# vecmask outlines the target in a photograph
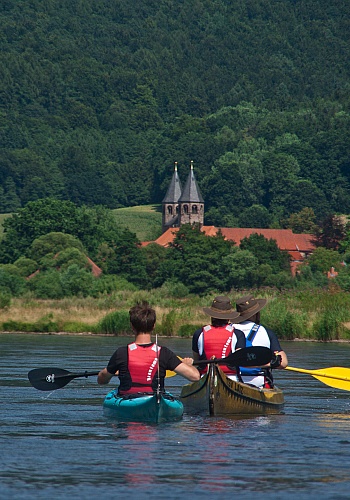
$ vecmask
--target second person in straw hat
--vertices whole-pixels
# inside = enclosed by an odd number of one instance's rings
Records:
[[[282,348],[276,334],[270,329],[266,328],[260,324],[260,312],[267,303],[267,299],[255,299],[251,294],[241,298],[236,301],[236,310],[239,316],[234,322],[234,328],[240,329],[244,334],[246,338],[246,343],[247,347],[252,346],[261,346],[270,348],[274,355],[274,357],[269,365],[261,369],[257,368],[250,369],[246,368],[241,368],[241,377],[243,382],[265,388],[273,387],[273,380],[271,368],[275,368],[284,369],[288,364],[287,356]]]

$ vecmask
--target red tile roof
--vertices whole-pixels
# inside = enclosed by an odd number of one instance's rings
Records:
[[[295,234],[289,229],[270,229],[250,228],[218,228],[214,226],[202,226],[201,230],[208,236],[215,236],[220,229],[225,239],[232,240],[238,246],[243,238],[248,237],[253,234],[261,234],[267,239],[271,239],[275,240],[280,250],[288,251],[291,257],[291,272],[294,277],[297,268],[304,259],[306,254],[311,253],[315,247],[312,242],[313,235],[309,234]],[[169,228],[154,242],[164,247],[169,245],[174,239],[179,228]],[[153,242],[143,242],[141,246],[145,246]]]
[[[312,243],[313,235],[309,234],[295,234],[289,229],[270,229],[248,228],[220,228],[221,232],[226,239],[234,241],[238,246],[243,238],[248,237],[252,234],[261,234],[267,239],[274,239],[281,250],[285,250],[289,252],[308,253],[312,252],[315,248]],[[167,246],[174,240],[175,235],[179,228],[170,228],[154,242],[162,246]],[[214,226],[202,226],[202,231],[208,236],[215,236],[220,229]]]

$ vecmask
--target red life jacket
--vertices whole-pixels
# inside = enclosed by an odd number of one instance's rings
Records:
[[[157,346],[154,344],[144,347],[133,343],[128,345],[128,369],[132,380],[132,384],[129,390],[120,392],[120,394],[132,394],[140,392],[146,392],[153,393],[154,391],[152,386],[152,382],[158,371],[158,358],[160,353],[161,347],[158,346],[158,357],[157,354]]]
[[[211,359],[213,356],[217,358],[222,358],[226,357],[232,353],[232,336],[235,335],[234,328],[231,324],[218,327],[214,327],[210,325],[205,326],[202,331],[203,335],[203,354],[199,359]],[[226,374],[236,374],[236,370],[228,367],[225,365],[220,365],[220,367]],[[206,373],[207,369],[207,366],[199,371],[202,373]]]

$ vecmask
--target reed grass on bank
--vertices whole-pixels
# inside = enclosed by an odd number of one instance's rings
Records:
[[[185,299],[177,299],[167,296],[159,290],[133,292],[129,291],[118,292],[97,299],[76,297],[60,300],[41,300],[30,298],[12,299],[10,306],[0,309],[0,330],[8,332],[56,332],[131,335],[128,311],[137,301],[148,300],[157,312],[157,323],[155,332],[161,336],[177,336],[190,338],[195,329],[211,320],[202,312],[202,307],[209,306],[216,293],[205,297],[192,296]],[[350,331],[345,325],[350,322],[350,294],[343,292],[330,293],[326,290],[309,290],[296,292],[278,293],[274,291],[254,292],[255,297],[264,297],[268,299],[267,305],[261,312],[261,322],[276,332],[280,340],[292,340],[297,339],[325,341],[350,339]],[[245,291],[240,293],[234,292],[229,294],[232,301],[249,292]]]

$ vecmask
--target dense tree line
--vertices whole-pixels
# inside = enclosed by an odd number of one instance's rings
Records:
[[[316,250],[300,269],[296,277],[291,277],[289,255],[279,249],[275,240],[268,240],[254,232],[249,238],[244,238],[238,246],[224,238],[219,230],[216,236],[206,236],[197,225],[183,225],[178,231],[172,244],[167,249],[154,243],[142,247],[136,236],[127,229],[118,227],[110,210],[100,206],[93,207],[79,206],[69,201],[61,201],[49,198],[29,203],[4,221],[4,236],[0,243],[0,308],[15,296],[32,296],[43,299],[58,299],[71,296],[89,296],[96,297],[120,290],[147,290],[161,288],[172,296],[184,297],[190,294],[205,294],[211,292],[227,293],[233,290],[270,287],[284,289],[327,286],[327,272],[333,266],[338,274],[336,282],[344,290],[350,290],[350,229],[335,215],[327,217],[315,232]],[[92,272],[91,259],[100,269],[98,275]]]
[[[328,214],[350,212],[350,171],[348,151],[349,125],[349,51],[348,24],[350,4],[343,0],[244,0],[237,2],[210,0],[173,2],[166,0],[86,0],[79,2],[64,0],[2,0],[0,7],[2,33],[0,41],[0,212],[14,213],[29,202],[47,198],[70,201],[81,207],[101,205],[110,208],[159,202],[165,194],[174,161],[178,161],[180,178],[187,178],[190,160],[194,160],[196,176],[206,201],[206,224],[255,226],[257,219],[262,227],[283,227],[288,217],[305,209],[312,209],[318,222]]]

